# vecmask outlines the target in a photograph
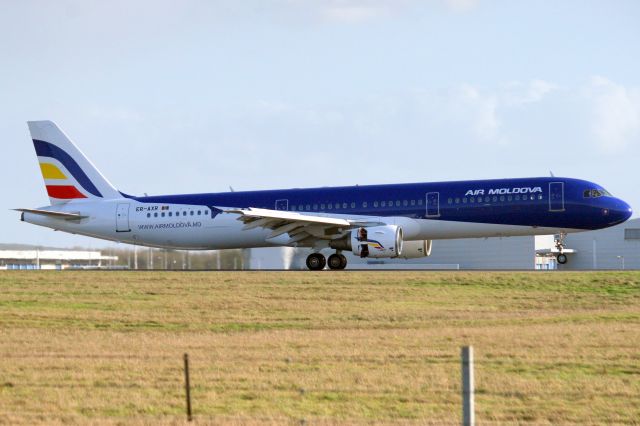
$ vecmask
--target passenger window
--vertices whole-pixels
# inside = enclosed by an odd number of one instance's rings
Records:
[[[345,209],[347,208],[347,203],[346,202],[342,204],[342,208]]]
[[[411,207],[412,206],[415,206],[416,203],[414,199],[413,198],[410,202]]]
[[[291,208],[292,211],[295,211],[296,210],[296,206],[294,205],[292,205]]]
[[[448,204],[452,204],[453,202],[453,198],[448,198]]]
[[[492,199],[493,202],[497,202],[498,198],[497,196],[493,196]]]
[[[463,204],[466,204],[468,201],[469,200],[465,197],[463,198],[462,199]]]
[[[458,204],[460,203],[460,198],[455,198],[455,203]]]
[[[333,204],[332,203],[328,203],[327,208],[328,206],[328,210],[331,210],[333,208]]]
[[[323,203],[320,204],[320,209],[323,210],[325,210],[325,204]]]
[[[335,203],[335,207],[336,209],[340,209],[340,203]]]
[[[488,196],[486,196],[484,200],[486,202],[484,203],[489,203],[490,201],[490,197]]]
[[[355,204],[356,206],[355,202],[352,202],[351,204],[351,208],[355,208]]]
[[[163,211],[161,214],[162,217],[165,217],[165,213]]]
[[[368,204],[366,201],[362,203],[362,207],[365,208],[369,207],[368,206]]]
[[[518,201],[520,200],[520,195],[515,195],[515,200]]]
[[[505,201],[505,196],[503,195],[501,196],[500,197],[500,201],[503,202]]]
[[[158,213],[156,213],[158,212],[154,213],[154,217],[158,217]]]
[[[150,218],[151,214],[149,213],[147,213],[147,218]]]
[[[422,206],[423,204],[423,200],[421,199],[418,200],[418,205]]]
[[[475,203],[475,197],[470,197],[470,203]]]
[[[408,200],[403,200],[403,206],[408,206]]]
[[[507,199],[508,201],[512,201],[513,200],[513,196],[511,195],[509,195]]]
[[[169,212],[168,215],[170,217],[172,217],[172,212]]]
[[[381,207],[386,207],[386,201],[382,201],[381,203]]]
[[[532,194],[530,197],[530,200],[535,200],[535,195]]]
[[[373,207],[378,207],[379,205],[378,201],[374,201],[373,205],[375,206]]]
[[[397,206],[395,207],[400,207],[401,203],[400,200],[396,200],[395,205]]]
[[[388,203],[388,207],[393,207],[393,201],[389,201]]]
[[[197,215],[201,215],[201,211],[199,209],[197,212]]]
[[[183,216],[186,216],[187,215],[187,211],[183,211]]]
[[[538,196],[538,200],[542,200],[543,198],[542,194],[539,194]]]
[[[315,205],[314,203],[313,208],[314,211],[318,209],[318,205],[316,203]]]
[[[192,216],[194,215],[194,211],[192,209],[190,212],[191,217]]]

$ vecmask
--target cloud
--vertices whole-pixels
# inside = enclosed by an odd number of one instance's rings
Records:
[[[552,92],[560,89],[560,87],[550,82],[539,79],[535,79],[525,83],[517,81],[509,82],[500,89],[502,102],[507,105],[519,106],[542,101],[544,97]]]
[[[468,12],[472,10],[478,6],[480,0],[445,0],[445,3],[449,9],[455,12],[460,13]]]
[[[453,107],[454,114],[453,119],[469,126],[473,133],[479,140],[486,141],[505,141],[499,135],[501,124],[497,111],[499,104],[499,96],[495,93],[488,92],[484,94],[479,88],[469,85],[463,85],[454,89],[450,96],[450,103]]]
[[[441,121],[458,130],[466,129],[473,140],[478,142],[501,145],[509,144],[509,140],[504,128],[506,123],[503,116],[515,109],[520,109],[524,106],[544,101],[546,96],[559,88],[554,84],[538,78],[525,83],[519,82],[512,82],[493,88],[484,88],[469,84],[463,84],[448,88],[440,92],[423,94],[422,105],[430,104],[426,109],[429,115],[428,119],[435,122]]]
[[[88,116],[95,120],[107,122],[140,122],[143,118],[142,114],[138,111],[132,108],[116,106],[116,107],[94,106],[89,108],[87,112]]]
[[[587,98],[591,103],[591,128],[595,141],[602,150],[609,152],[615,152],[620,151],[637,142],[640,137],[640,88],[630,88],[617,84],[602,76],[594,76],[584,92]]]
[[[342,23],[356,23],[367,22],[387,15],[392,11],[383,5],[361,5],[339,4],[335,4],[327,7],[321,12],[325,20]]]
[[[394,17],[402,15],[411,15],[425,8],[437,9],[443,5],[448,10],[455,13],[466,13],[476,8],[480,0],[433,0],[426,2],[415,0],[312,0],[306,1],[290,0],[283,3],[296,12],[294,16],[313,16],[324,22],[343,24],[360,24]]]

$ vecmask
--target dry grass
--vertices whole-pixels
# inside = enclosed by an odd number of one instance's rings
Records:
[[[404,272],[288,273],[4,272],[0,280],[0,423],[24,423],[171,424],[184,422],[182,353],[189,352],[191,360],[194,412],[199,423],[264,424],[294,423],[304,418],[310,424],[439,424],[460,422],[460,345],[473,344],[476,352],[477,414],[478,422],[554,424],[635,423],[640,417],[640,273],[526,273]]]

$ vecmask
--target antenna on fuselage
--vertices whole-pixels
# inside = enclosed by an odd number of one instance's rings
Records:
[[[235,192],[234,188],[230,185],[229,184],[229,188],[230,192]]]
[[[549,173],[550,171],[550,176],[553,177],[555,177],[554,173],[550,170]]]

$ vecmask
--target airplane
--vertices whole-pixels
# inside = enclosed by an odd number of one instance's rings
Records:
[[[311,248],[305,263],[310,270],[343,269],[348,265],[343,252],[350,252],[359,257],[412,259],[431,255],[432,240],[445,239],[559,234],[557,262],[567,263],[563,239],[567,233],[601,229],[622,223],[632,215],[631,207],[596,183],[573,178],[547,177],[352,186],[171,195],[133,196],[117,190],[56,124],[50,121],[29,121],[28,125],[50,202],[49,206],[19,209],[22,221],[74,234],[143,246],[188,250],[211,250],[283,246]],[[327,259],[323,251],[334,251]]]

